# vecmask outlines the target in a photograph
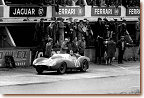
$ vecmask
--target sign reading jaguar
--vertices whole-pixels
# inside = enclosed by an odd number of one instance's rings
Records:
[[[45,17],[46,16],[47,8],[45,7],[10,7],[10,17]]]

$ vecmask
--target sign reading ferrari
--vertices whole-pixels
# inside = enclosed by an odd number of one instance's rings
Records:
[[[45,7],[10,7],[10,17],[45,17],[46,16],[47,8]]]
[[[121,14],[121,8],[109,7],[92,7],[91,12],[92,10],[91,15],[94,16],[120,16]]]
[[[140,16],[140,8],[127,8],[126,13],[127,16]]]
[[[30,49],[2,49],[4,50],[0,50],[0,63],[1,67],[4,61],[4,57],[7,56],[12,56],[14,59],[16,66],[26,66],[30,65]]]
[[[66,17],[79,16],[84,16],[85,14],[85,8],[83,7],[59,7],[59,11],[58,14],[55,10],[55,8],[53,8],[53,16],[57,17],[61,16],[62,17]]]

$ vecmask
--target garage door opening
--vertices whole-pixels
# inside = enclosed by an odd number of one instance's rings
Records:
[[[35,44],[33,38],[34,40],[35,26],[33,25],[29,26],[8,26],[8,28],[15,43],[17,47],[33,47],[37,45]]]

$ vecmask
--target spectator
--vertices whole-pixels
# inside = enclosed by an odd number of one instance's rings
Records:
[[[85,6],[85,4],[84,0],[78,0],[76,3],[76,5]]]
[[[54,22],[51,22],[46,28],[46,34],[47,32],[46,36],[48,36],[48,34],[51,38],[55,39],[54,38],[53,30]]]
[[[67,0],[59,0],[59,5],[64,6],[66,6]]]
[[[69,18],[67,23],[66,26],[66,32],[67,32],[66,36],[70,38],[70,41],[74,40],[73,39],[74,28],[72,20],[74,19],[70,18]]]
[[[58,24],[59,28],[58,32],[58,36],[57,36],[59,40],[59,43],[61,46],[64,40],[64,27],[65,29],[64,19],[62,18],[60,18],[60,22]]]
[[[100,6],[106,6],[105,1],[106,0],[101,0]]]
[[[84,52],[86,47],[85,37],[83,36],[81,40],[78,41],[78,46],[79,54],[82,56],[84,56]]]
[[[55,46],[57,43],[59,46],[59,31],[58,33],[59,28],[58,21],[56,19],[53,25],[53,36],[54,34],[53,38]]]
[[[83,35],[84,37],[84,32],[86,31],[83,31],[84,23],[83,25],[83,20],[81,20],[79,21],[78,30],[78,40],[81,40],[82,38]]]
[[[98,29],[93,29],[94,33],[94,37],[96,42],[95,43],[95,50],[96,48],[95,57],[96,57],[95,62],[99,61],[98,62],[100,65],[102,62],[102,57],[104,57],[104,46],[103,42],[104,38],[103,40],[105,29],[105,27],[103,23],[101,18],[98,18],[98,20],[95,24],[95,27],[93,27]]]
[[[89,46],[91,42],[93,34],[93,32],[91,28],[91,26],[89,22],[89,20],[86,20],[85,26],[86,28],[86,34],[85,38],[86,42],[86,46]]]
[[[70,39],[69,38],[65,38],[65,40],[62,44],[61,46],[60,53],[65,54],[65,53],[69,53],[71,49],[70,43]]]
[[[54,39],[50,38],[49,34],[48,36],[46,46],[45,53],[45,57],[49,58],[50,56],[51,58],[52,52],[53,40]]]
[[[78,51],[78,40],[76,36],[72,42],[72,51],[75,53],[79,52]]]
[[[136,39],[138,46],[140,43],[140,18],[138,18],[138,22],[136,24]]]
[[[73,6],[73,0],[67,0],[66,3],[68,6]]]
[[[112,61],[112,59],[115,55],[116,49],[116,44],[112,39],[111,37],[110,40],[111,41],[108,41],[106,49],[107,55],[107,64],[110,65],[111,65]]]
[[[75,37],[78,37],[78,28],[77,19],[74,19],[73,28],[73,39],[75,39]]]
[[[55,0],[45,0],[46,5],[50,5],[55,4]]]
[[[86,0],[87,4],[88,5],[92,5],[93,0]]]
[[[123,57],[126,47],[126,43],[124,37],[125,36],[121,36],[121,39],[117,42],[118,50],[118,63],[121,64],[123,63]]]
[[[111,0],[105,0],[105,3],[107,7],[111,6]]]
[[[39,48],[40,48],[44,49],[45,45],[44,41],[45,39],[44,26],[44,21],[43,23],[44,19],[43,18],[39,20],[41,21],[39,22],[35,25],[35,30],[34,39]]]
[[[101,1],[99,0],[93,0],[92,2],[92,6],[100,6]]]

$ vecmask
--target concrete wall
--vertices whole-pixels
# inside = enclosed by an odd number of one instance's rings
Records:
[[[140,58],[138,54],[138,51],[139,47],[128,47],[130,48],[126,48],[124,56],[125,61],[126,60],[132,60],[133,56],[134,58],[135,56],[136,60],[140,60]],[[95,49],[93,48],[89,49],[86,49],[85,52],[85,56],[89,57],[92,62],[96,61],[95,60]],[[116,49],[115,58],[117,61],[118,57],[118,49]]]

